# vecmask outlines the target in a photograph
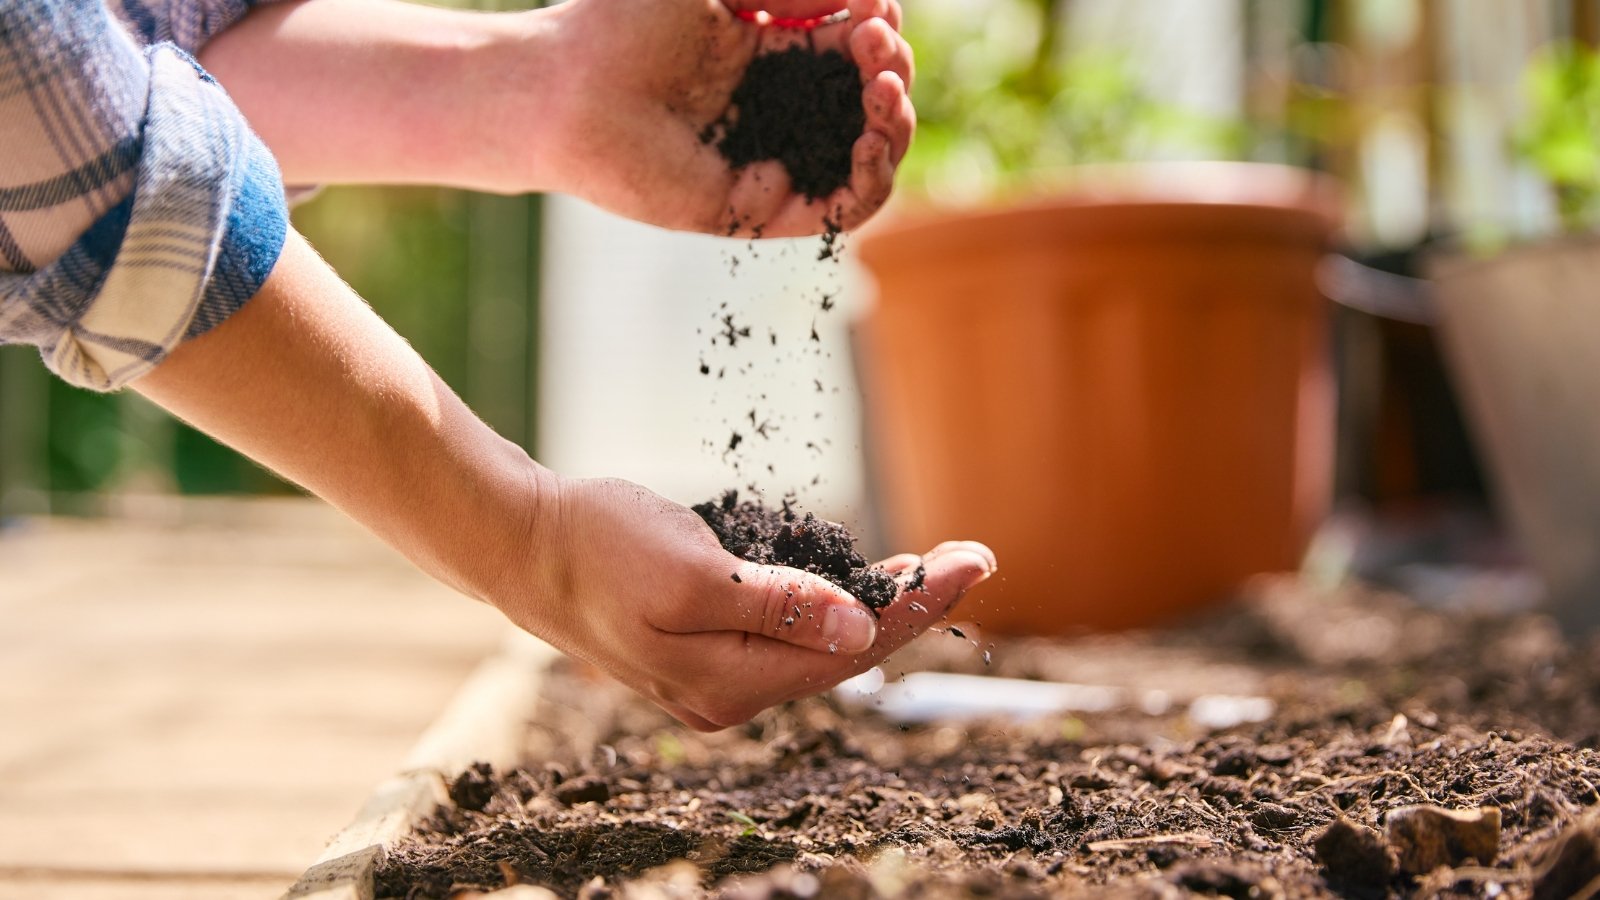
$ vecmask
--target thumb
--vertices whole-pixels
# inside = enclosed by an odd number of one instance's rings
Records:
[[[761,635],[809,649],[832,653],[855,654],[870,649],[877,637],[877,620],[873,613],[851,595],[822,578],[797,569],[742,563],[724,583],[721,600],[704,605],[705,617],[701,631],[733,630]]]

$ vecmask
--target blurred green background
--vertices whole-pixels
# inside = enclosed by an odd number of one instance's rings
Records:
[[[1600,169],[1593,100],[1600,67],[1584,49],[1600,40],[1600,3],[1595,0],[1192,0],[904,0],[907,35],[918,50],[920,134],[902,172],[900,198],[971,204],[1048,189],[1054,174],[1075,163],[1141,159],[1228,158],[1285,162],[1330,171],[1349,186],[1349,245],[1356,254],[1408,253],[1438,235],[1520,236],[1593,210]],[[536,447],[541,199],[419,188],[329,188],[296,209],[294,221],[343,276],[498,430],[532,450]],[[128,393],[105,397],[75,390],[47,375],[32,348],[0,347],[0,515],[94,512],[117,493],[274,494],[295,489]],[[457,2],[482,9],[536,4]]]
[[[429,360],[442,377],[503,435],[531,448],[534,438],[534,377],[538,296],[539,198],[495,196],[428,188],[330,188],[295,209],[294,223],[363,297]],[[77,390],[47,374],[32,347],[2,347],[0,357],[0,515],[96,512],[103,496],[115,491],[197,494],[290,494],[294,488],[236,453],[166,415],[133,392],[102,396]]]

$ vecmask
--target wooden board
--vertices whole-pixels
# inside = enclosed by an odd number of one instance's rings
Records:
[[[551,647],[519,631],[511,635],[501,650],[478,667],[442,714],[418,740],[400,773],[379,785],[352,822],[332,839],[327,848],[284,896],[284,900],[373,900],[375,872],[389,846],[409,832],[414,822],[431,812],[445,797],[446,782],[478,760],[503,768],[518,761],[527,716],[537,698],[543,673],[557,654]]]

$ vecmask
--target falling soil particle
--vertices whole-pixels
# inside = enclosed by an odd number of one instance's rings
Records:
[[[831,218],[824,218],[824,230],[821,236],[821,248],[818,255],[818,261],[836,259],[843,250],[843,245],[839,242],[844,230],[839,222]]]
[[[855,547],[855,539],[843,525],[817,518],[813,513],[798,514],[787,503],[777,511],[755,501],[740,501],[738,491],[728,491],[719,498],[692,507],[712,530],[724,548],[736,556],[755,563],[791,567],[808,571],[837,585],[875,611],[891,604],[900,590],[890,573],[869,565]]]
[[[806,47],[798,46],[755,57],[732,96],[730,115],[702,134],[702,140],[713,141],[720,130],[719,151],[734,169],[759,161],[779,160],[788,172],[793,190],[813,200],[827,197],[849,182],[852,145],[864,132],[865,122],[860,71],[856,65],[835,49],[818,53]]]

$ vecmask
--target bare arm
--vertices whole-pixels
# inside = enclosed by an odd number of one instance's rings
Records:
[[[482,600],[488,598],[484,572],[497,550],[492,531],[512,532],[536,510],[542,484],[552,479],[514,445],[504,440],[473,415],[405,341],[391,329],[335,275],[298,234],[291,232],[277,266],[257,297],[212,332],[179,346],[168,359],[132,387],[168,410],[334,504],[448,584]]]
[[[259,6],[204,47],[199,61],[219,79],[276,156],[291,184],[344,183],[431,183],[505,192],[555,189],[536,149],[546,143],[565,77],[555,58],[555,10],[497,14],[435,8],[397,0],[297,0]]]
[[[475,417],[410,347],[372,312],[293,232],[275,269],[255,299],[214,330],[181,346],[133,387],[170,411],[332,502],[440,579],[501,609],[514,623],[607,670],[696,728],[734,725],[773,703],[816,692],[871,666],[941,617],[966,589],[993,571],[993,557],[980,544],[947,544],[926,556],[926,594],[904,595],[877,619],[850,596],[807,572],[749,564],[726,553],[695,514],[624,481],[563,479],[543,469]],[[811,615],[786,618],[782,610],[801,604]]]
[[[204,47],[200,60],[220,80],[277,157],[289,183],[435,183],[502,192],[557,191],[574,194],[620,214],[665,227],[724,234],[735,219],[741,232],[775,236],[819,233],[828,218],[853,228],[884,204],[916,123],[908,92],[913,70],[910,48],[898,33],[898,0],[849,0],[850,20],[820,28],[811,37],[819,48],[841,50],[861,66],[865,131],[854,143],[849,184],[816,203],[793,191],[777,162],[756,163],[734,172],[700,134],[728,111],[733,90],[754,55],[804,40],[797,33],[740,22],[720,0],[573,0],[555,7],[519,13],[481,13],[423,7],[398,0],[296,0],[259,6]],[[838,10],[847,0],[791,0],[796,12]]]

